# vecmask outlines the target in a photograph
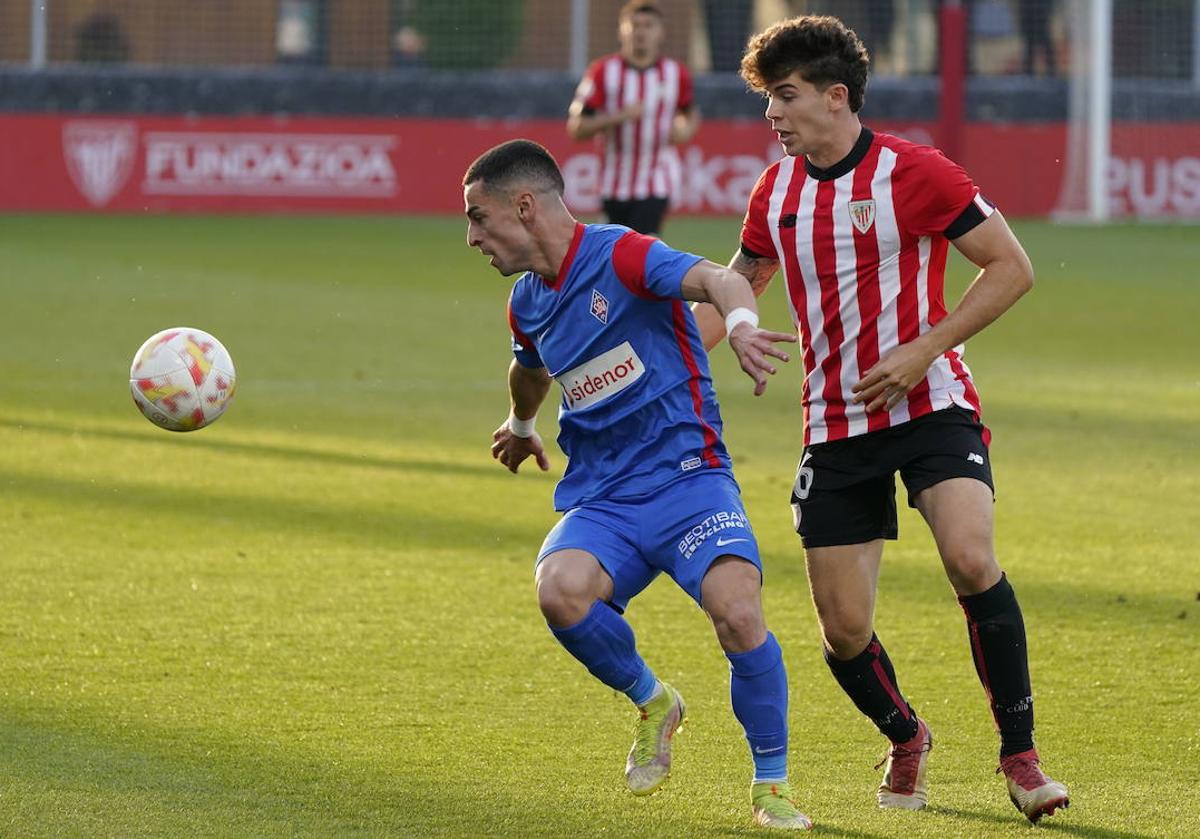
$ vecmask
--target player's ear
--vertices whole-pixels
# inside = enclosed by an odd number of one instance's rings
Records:
[[[536,203],[533,194],[527,191],[519,193],[516,199],[516,206],[518,217],[522,222],[532,222],[535,213]]]
[[[848,98],[849,94],[848,87],[842,83],[833,83],[826,89],[825,94],[826,98],[831,110],[836,110],[841,108],[848,107]]]

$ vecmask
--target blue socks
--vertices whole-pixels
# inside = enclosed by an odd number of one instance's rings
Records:
[[[755,768],[755,782],[787,780],[788,713],[788,693],[786,672],[780,647],[772,633],[768,632],[766,640],[758,647],[745,653],[725,653],[731,664],[731,697],[734,714],[744,728]]]
[[[765,642],[757,648],[743,653],[725,653],[731,664],[730,692],[734,714],[745,731],[755,769],[755,781],[785,781],[787,777],[788,728],[787,723],[788,699],[787,678],[780,647],[772,633],[768,633]],[[620,614],[606,603],[597,600],[580,623],[564,628],[549,627],[556,639],[602,683],[625,694],[637,705],[645,705],[651,698],[658,683],[654,674],[638,654],[632,629]]]
[[[658,679],[638,654],[632,629],[620,614],[607,603],[597,600],[580,623],[564,628],[550,627],[551,631],[564,648],[585,666],[590,673],[606,685],[625,694],[637,705],[644,705],[652,695]]]

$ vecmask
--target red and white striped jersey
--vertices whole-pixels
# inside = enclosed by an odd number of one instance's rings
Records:
[[[582,102],[584,113],[614,113],[639,102],[643,107],[641,120],[625,122],[607,132],[601,177],[601,196],[607,199],[626,200],[669,197],[670,186],[666,164],[661,153],[667,147],[671,122],[676,114],[693,106],[692,79],[683,63],[664,57],[643,70],[629,65],[618,53],[598,59],[590,65],[577,89],[576,100]]]
[[[980,401],[959,345],[936,359],[925,377],[895,409],[867,414],[864,405],[852,402],[852,387],[886,352],[927,332],[947,314],[943,292],[948,242],[985,220],[995,209],[980,193],[966,173],[937,150],[864,128],[850,155],[829,169],[819,170],[803,158],[787,157],[767,168],[754,188],[743,225],[741,245],[747,255],[777,259],[783,269],[790,308],[800,336],[805,377],[802,389],[805,445],[841,439],[893,426],[954,404],[980,414]]]

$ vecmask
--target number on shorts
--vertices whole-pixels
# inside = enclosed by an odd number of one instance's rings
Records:
[[[810,452],[805,452],[799,465],[793,491],[794,496],[801,501],[807,499],[813,483],[814,473],[811,467],[806,465],[812,456]]]

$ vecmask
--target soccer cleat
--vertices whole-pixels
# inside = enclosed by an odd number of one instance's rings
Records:
[[[635,739],[628,756],[625,775],[630,790],[636,795],[649,795],[658,790],[670,775],[671,763],[671,740],[682,728],[685,718],[685,707],[682,698],[676,690],[664,682],[662,692],[639,709],[640,717],[635,730]]]
[[[793,793],[788,782],[761,782],[752,784],[751,792],[754,822],[763,827],[791,830],[811,830],[813,826],[812,821],[798,809],[793,800]]]
[[[913,738],[903,743],[893,744],[882,761],[875,766],[876,769],[887,763],[883,780],[877,792],[877,800],[881,808],[896,808],[912,810],[923,809],[927,803],[927,793],[925,779],[927,757],[933,746],[932,734],[925,722],[918,717],[918,729]]]
[[[1001,758],[1001,765],[997,770],[1006,776],[1010,798],[1017,809],[1033,823],[1037,823],[1042,816],[1053,815],[1057,808],[1066,809],[1069,805],[1069,796],[1066,786],[1047,777],[1041,770],[1036,748]]]

